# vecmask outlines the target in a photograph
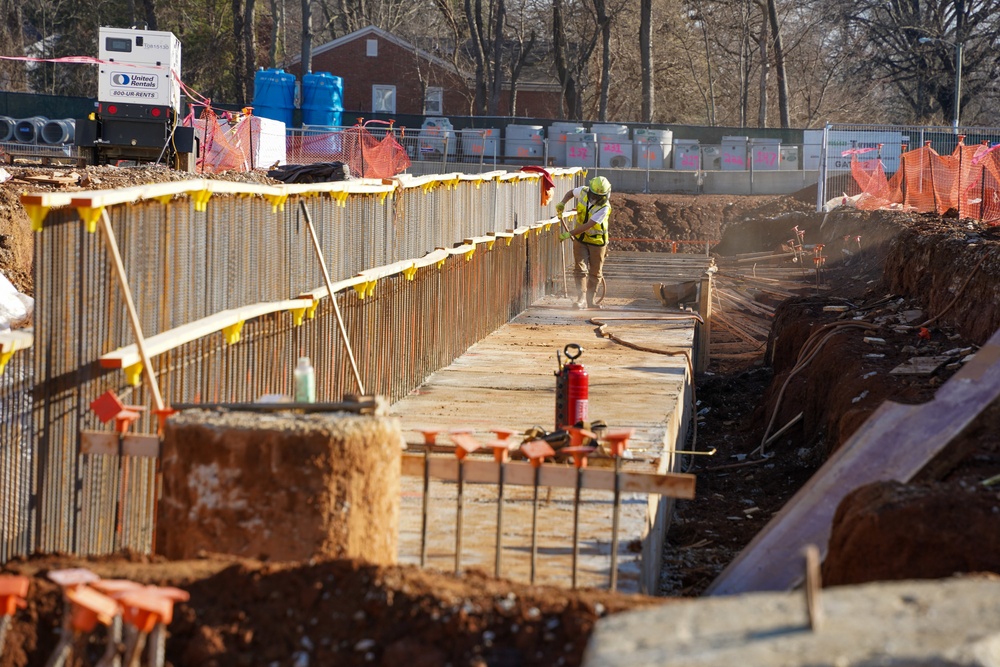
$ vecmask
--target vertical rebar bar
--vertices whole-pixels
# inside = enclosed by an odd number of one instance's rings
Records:
[[[616,591],[617,585],[618,540],[621,496],[620,485],[621,456],[615,456],[614,492],[612,526],[611,556],[610,573],[610,591]]]
[[[502,460],[498,464],[498,491],[497,508],[496,531],[495,577],[500,578],[502,570],[502,547],[503,525],[504,493],[504,489],[506,466]]]
[[[574,500],[573,531],[572,558],[572,575],[571,580],[573,589],[577,588],[578,561],[579,553],[579,518],[583,472],[583,467],[576,467],[576,482]]]
[[[530,584],[535,584],[537,557],[537,526],[538,504],[541,465],[534,466],[532,516],[531,546],[530,567]]]
[[[426,566],[428,520],[429,514],[430,486],[430,445],[428,444],[425,449],[424,454],[423,500],[422,507],[421,534],[420,564],[422,568]]]
[[[454,570],[456,574],[460,572],[460,563],[462,547],[463,516],[464,494],[464,460],[457,460],[457,467],[456,533],[454,564]]]

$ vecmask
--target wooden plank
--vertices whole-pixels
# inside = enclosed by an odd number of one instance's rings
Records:
[[[914,357],[909,359],[891,370],[889,374],[898,375],[929,375],[934,373],[944,363],[955,360],[955,358],[946,356],[932,356],[928,357]]]
[[[12,330],[0,333],[0,352],[5,354],[15,350],[22,350],[33,346],[33,329],[20,329],[18,330]]]
[[[81,431],[80,454],[89,455],[119,455],[119,436],[116,432],[100,431]],[[122,455],[149,458],[158,458],[160,449],[160,441],[157,436],[142,434],[126,434],[121,439]]]
[[[267,302],[224,311],[149,337],[144,340],[149,357],[154,357],[193,341],[221,330],[236,323],[271,313],[310,307],[313,302],[309,299],[295,299],[275,302]],[[103,368],[126,368],[141,361],[138,349],[134,343],[98,357]]]
[[[674,498],[691,499],[695,496],[695,475],[677,473],[659,474],[623,471],[621,475],[621,488],[623,492],[655,494]],[[499,465],[493,461],[466,459],[464,466],[464,482],[497,484],[499,480]],[[543,487],[576,488],[576,468],[563,465],[543,465],[541,469],[540,483]],[[614,491],[614,472],[609,469],[584,469],[582,484],[585,489]],[[534,469],[529,463],[521,462],[506,463],[504,484],[530,486],[534,484]],[[430,456],[430,477],[447,481],[457,481],[458,471],[458,461],[452,457]],[[402,458],[402,472],[403,476],[424,477],[424,455],[404,454]]]
[[[940,388],[932,401],[919,405],[902,405],[887,400],[814,475],[707,589],[708,595],[729,595],[757,591],[783,591],[793,588],[802,578],[801,551],[808,544],[818,544],[826,553],[833,516],[842,499],[860,486],[879,481],[908,482],[1000,395],[1000,334],[999,330],[959,372]]]

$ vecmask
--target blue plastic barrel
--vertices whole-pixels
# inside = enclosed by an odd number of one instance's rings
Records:
[[[334,76],[327,72],[305,74],[302,78],[302,114],[303,124],[329,126],[340,125],[340,113],[343,109],[343,81],[341,77]]]
[[[292,124],[292,119],[294,108],[295,76],[285,72],[281,69],[261,69],[255,73],[253,108],[253,115],[283,122],[289,128]]]

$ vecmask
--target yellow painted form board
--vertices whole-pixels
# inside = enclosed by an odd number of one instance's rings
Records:
[[[154,357],[203,337],[222,330],[239,322],[255,318],[270,313],[311,307],[312,299],[295,299],[276,302],[267,302],[224,311],[212,315],[146,338],[145,343],[150,356]],[[99,357],[101,366],[107,368],[127,368],[141,361],[136,344],[131,344]]]
[[[13,330],[0,333],[0,353],[9,353],[15,350],[22,350],[33,346],[33,329],[23,329],[21,330]]]

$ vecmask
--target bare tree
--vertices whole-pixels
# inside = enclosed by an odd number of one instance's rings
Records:
[[[773,45],[776,79],[778,90],[780,123],[782,128],[790,128],[787,75],[785,65],[785,58],[780,24],[778,20],[776,0],[766,0],[768,18],[773,37]]]
[[[570,20],[565,11],[563,0],[553,0],[552,6],[553,36],[553,49],[557,75],[561,84],[567,118],[583,119],[583,110],[582,81],[586,75],[589,62],[601,34],[595,16],[579,11],[572,22],[574,30],[570,31]],[[579,5],[577,9],[582,10],[585,5]],[[573,36],[572,43],[569,35]]]
[[[285,5],[285,0],[269,0],[271,19],[270,42],[268,45],[268,62],[273,68],[278,62],[278,58],[279,50],[283,56],[285,46],[283,36]]]
[[[601,48],[602,54],[600,99],[598,115],[599,121],[607,122],[608,98],[610,89],[611,69],[611,21],[608,15],[605,0],[593,0],[597,23],[601,33]]]
[[[962,101],[965,119],[973,119],[977,114],[987,118],[996,117],[995,82],[1000,75],[1000,52],[995,45],[1000,26],[1000,2],[996,0],[841,0],[837,4],[845,36],[855,40],[860,49],[851,63],[850,75],[864,80],[887,83],[888,105],[894,100],[899,102],[898,117],[917,122],[951,119],[955,110],[956,44],[963,44]]]
[[[310,72],[312,68],[312,41],[313,33],[311,0],[301,0],[301,47],[300,70],[302,74]]]
[[[0,0],[0,52],[13,55],[24,55],[24,18],[21,0]],[[0,88],[10,91],[27,91],[27,79],[25,63],[4,60],[0,62]]]
[[[253,94],[253,79],[256,68],[256,34],[254,22],[255,18],[255,0],[232,0],[233,24],[233,33],[236,46],[234,69],[236,89],[236,104],[245,105],[251,102]]]
[[[653,120],[655,105],[655,87],[653,73],[652,24],[652,0],[640,0],[640,25],[639,36],[642,84],[642,107],[641,118],[643,122],[649,123]]]
[[[149,30],[159,30],[158,26],[156,6],[155,0],[142,0],[143,7],[144,9],[145,21]]]
[[[758,104],[758,127],[762,128],[767,127],[768,97],[768,84],[770,65],[768,47],[768,21],[764,20],[760,22],[757,42],[760,66]],[[766,7],[762,0],[755,0],[762,11],[766,13]]]

